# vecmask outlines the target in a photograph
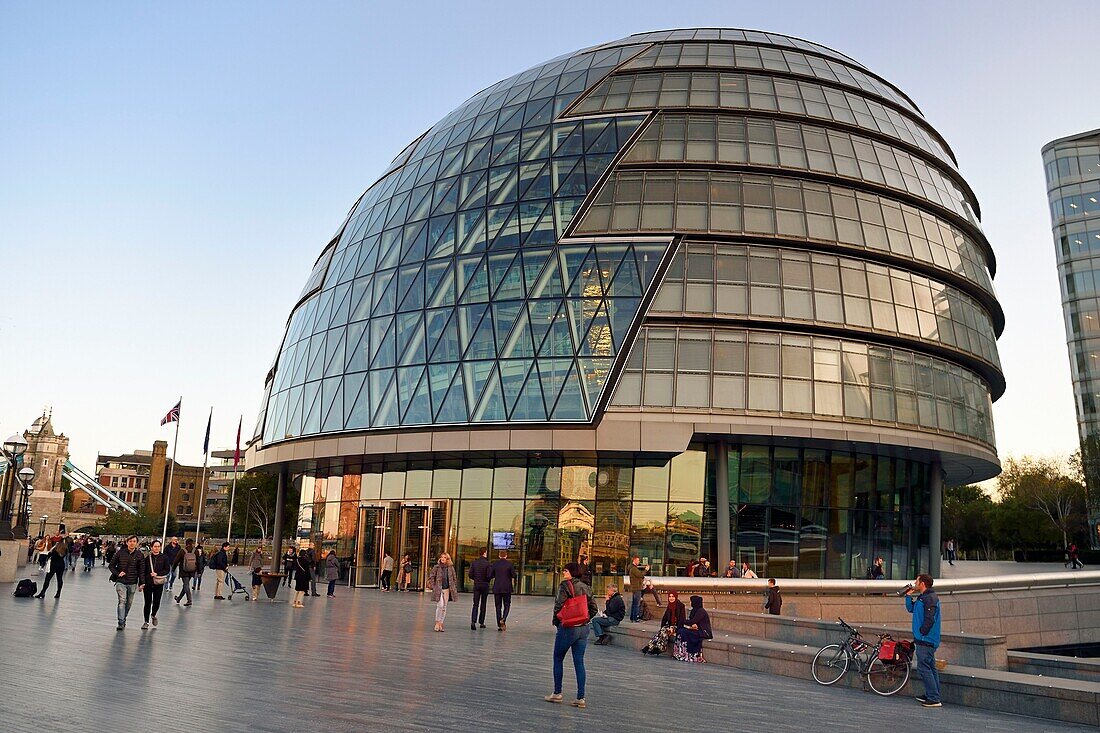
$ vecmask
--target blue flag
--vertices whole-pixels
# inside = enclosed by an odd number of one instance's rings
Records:
[[[208,424],[206,430],[204,442],[204,456],[208,454],[209,450],[210,435],[211,431],[212,411],[212,407],[208,419]]]

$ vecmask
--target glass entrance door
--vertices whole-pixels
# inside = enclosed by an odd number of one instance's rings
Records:
[[[387,521],[389,512],[387,508],[376,506],[360,506],[354,584],[359,587],[377,587],[380,575],[381,554],[387,539],[388,532]]]
[[[400,511],[400,551],[397,556],[398,561],[407,555],[411,570],[411,577],[408,584],[409,590],[424,590],[427,571],[431,566],[431,559],[427,550],[428,524],[428,508],[421,506],[401,506]]]

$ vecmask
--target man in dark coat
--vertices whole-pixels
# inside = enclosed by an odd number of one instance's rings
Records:
[[[212,557],[208,566],[216,572],[215,600],[226,600],[221,594],[223,585],[227,585],[226,577],[226,573],[228,569],[228,554],[227,549],[229,546],[229,542],[223,542],[220,549]]]
[[[482,549],[479,556],[471,564],[468,571],[469,576],[473,582],[473,605],[471,615],[471,630],[476,630],[478,623],[481,628],[485,628],[484,622],[490,586],[489,585],[491,566],[487,558],[487,549]]]
[[[610,641],[608,629],[621,623],[625,616],[625,603],[615,584],[609,584],[606,591],[606,601],[603,613],[593,618],[590,623],[593,631],[597,636],[596,645],[607,645]]]
[[[124,629],[127,616],[132,606],[134,598],[137,592],[143,589],[145,557],[138,548],[138,540],[134,534],[126,538],[125,545],[115,552],[109,566],[118,598],[117,614],[118,630]]]
[[[781,613],[782,601],[782,597],[775,578],[769,578],[765,605],[764,608],[770,615],[778,615]]]
[[[505,631],[507,619],[510,610],[511,596],[514,590],[513,581],[517,576],[514,564],[508,558],[507,550],[501,550],[498,555],[499,559],[494,562],[490,570],[489,577],[493,582],[493,590],[498,631]]]

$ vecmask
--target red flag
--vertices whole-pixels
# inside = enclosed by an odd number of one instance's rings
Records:
[[[180,419],[181,401],[179,401],[162,419],[159,424],[162,426],[172,422],[176,422]]]
[[[239,463],[240,451],[241,425],[243,421],[243,415],[239,422],[238,429],[236,437],[236,446],[234,456],[234,469],[236,469]]]

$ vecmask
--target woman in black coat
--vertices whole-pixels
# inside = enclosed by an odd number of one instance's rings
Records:
[[[58,540],[49,551],[47,563],[48,570],[42,590],[36,597],[43,598],[50,584],[51,578],[56,578],[57,582],[57,588],[55,594],[55,599],[60,597],[62,591],[64,575],[66,570],[66,545],[64,541]]]
[[[153,541],[149,554],[144,563],[144,576],[142,581],[144,598],[144,621],[142,629],[148,629],[151,620],[153,627],[157,626],[157,615],[168,576],[171,570],[171,563],[166,554],[162,553],[162,544],[159,539]]]
[[[679,627],[679,637],[684,642],[686,649],[682,651],[677,651],[676,658],[682,661],[700,663],[705,662],[701,652],[703,640],[713,638],[709,615],[702,605],[703,600],[701,596],[695,595],[690,597],[691,610],[687,620]]]
[[[295,558],[293,568],[295,587],[296,592],[293,607],[300,608],[305,607],[301,599],[310,592],[311,568],[310,556],[306,549],[301,549]]]

